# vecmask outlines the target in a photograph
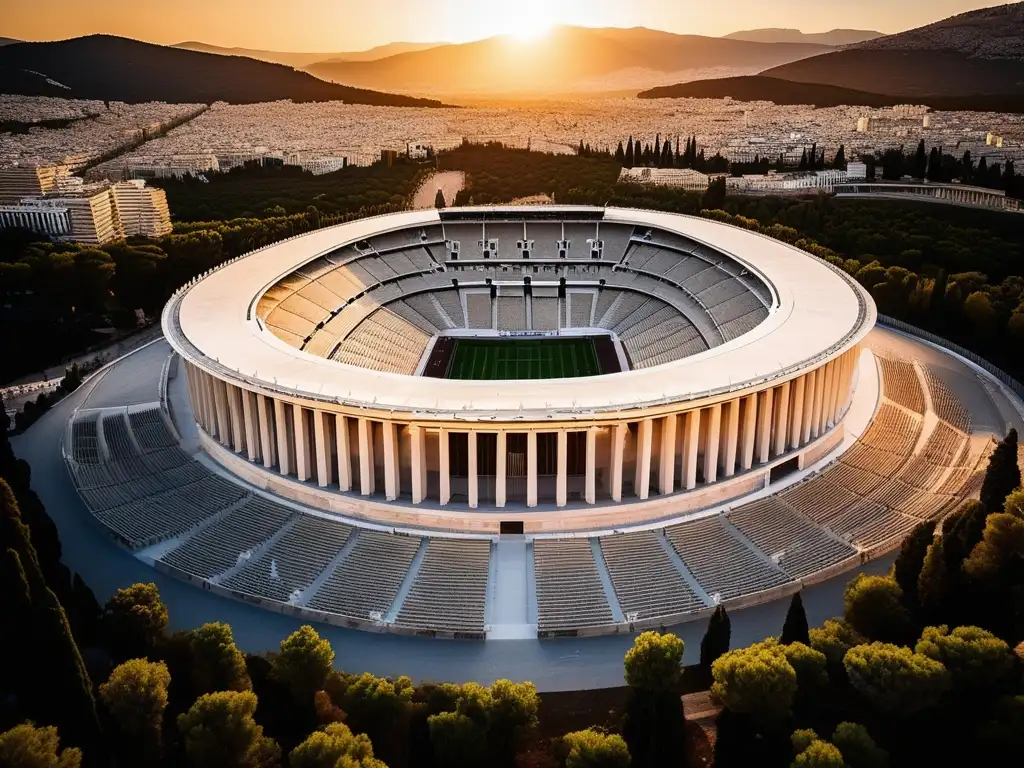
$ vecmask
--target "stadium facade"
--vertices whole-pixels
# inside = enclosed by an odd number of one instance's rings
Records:
[[[203,448],[225,468],[251,484],[320,510],[388,526],[474,534],[567,534],[655,523],[739,500],[825,457],[844,441],[844,421],[855,391],[862,343],[876,321],[871,297],[847,275],[802,251],[752,232],[702,219],[639,210],[547,206],[426,210],[361,220],[276,243],[212,272],[178,292],[163,312],[164,333],[183,361]],[[467,338],[500,340],[509,352],[474,362]],[[559,358],[545,357],[543,340],[576,341]]]

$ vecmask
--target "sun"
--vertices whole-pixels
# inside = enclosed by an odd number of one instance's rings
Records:
[[[504,15],[507,26],[505,32],[520,40],[531,41],[544,37],[550,32],[555,23],[555,17],[550,0],[503,0],[509,3],[508,10]]]

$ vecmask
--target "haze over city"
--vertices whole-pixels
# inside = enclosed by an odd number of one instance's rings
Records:
[[[480,0],[381,0],[372,3],[355,0],[180,0],[171,3],[152,0],[51,0],[42,14],[37,0],[3,0],[0,36],[31,41],[53,40],[98,33],[118,35],[164,44],[193,40],[218,45],[293,51],[361,50],[395,41],[430,42],[465,42],[505,33],[526,38],[539,36],[557,24],[609,27],[643,26],[682,34],[721,36],[741,28],[782,27],[817,32],[840,28],[873,29],[890,34],[967,11],[1000,4],[984,0],[950,0],[890,2],[886,0],[788,0],[772,3],[755,0],[733,0],[725,5],[688,0],[525,0],[509,3]]]

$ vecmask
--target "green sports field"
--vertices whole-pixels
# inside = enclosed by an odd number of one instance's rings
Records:
[[[505,338],[501,339],[458,339],[445,377],[450,379],[495,380],[564,378],[594,376],[601,372],[593,340],[588,338],[572,339],[520,339]]]

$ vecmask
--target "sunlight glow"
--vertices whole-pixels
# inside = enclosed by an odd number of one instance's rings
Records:
[[[522,41],[532,41],[540,39],[549,33],[557,21],[554,3],[550,0],[501,0],[484,11],[495,34],[506,34]]]

